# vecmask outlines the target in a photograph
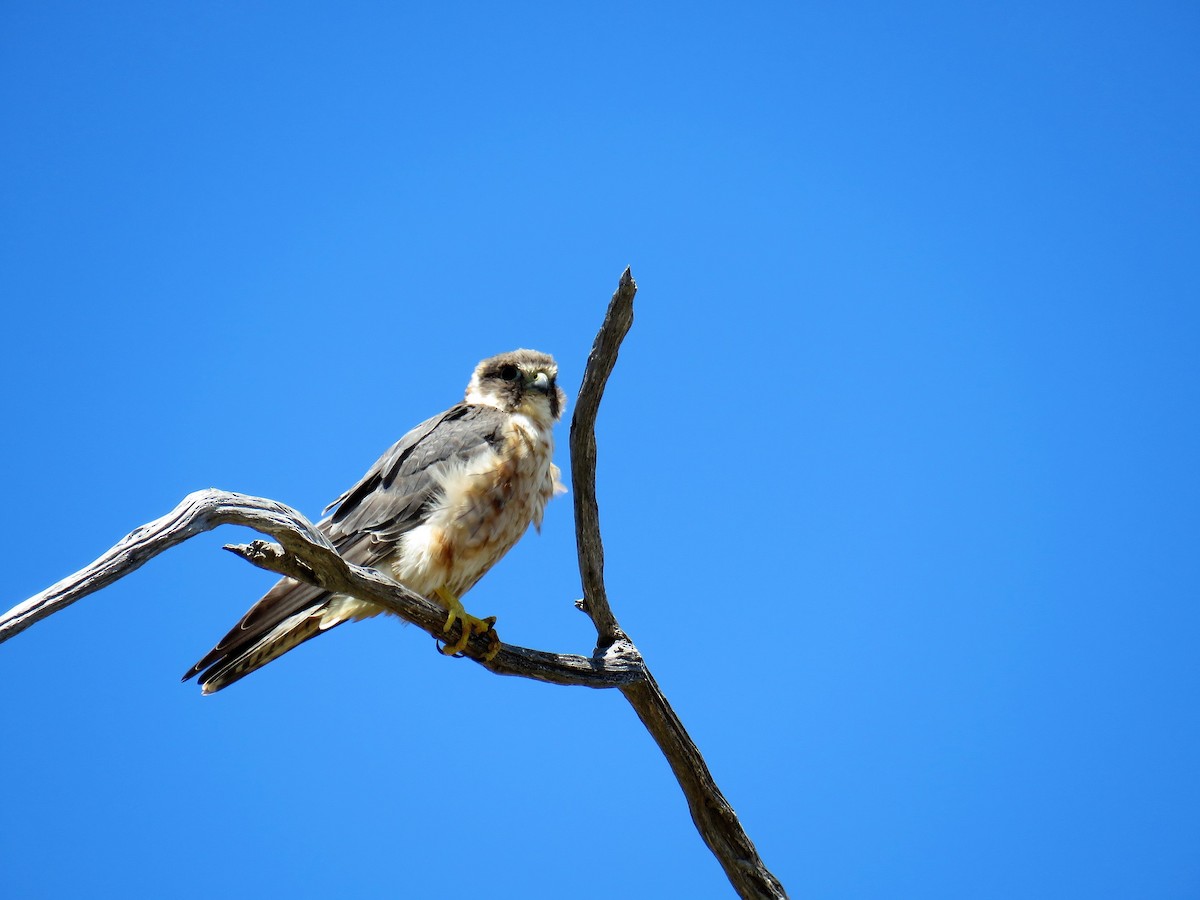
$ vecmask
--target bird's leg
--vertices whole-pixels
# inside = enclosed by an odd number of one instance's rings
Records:
[[[499,652],[500,642],[493,628],[497,618],[493,616],[481,619],[467,613],[458,597],[446,590],[440,588],[434,591],[436,596],[448,610],[448,616],[444,628],[444,632],[450,632],[456,619],[461,622],[462,634],[458,641],[452,645],[448,644],[440,650],[444,654],[453,656],[464,650],[473,634],[491,633],[491,646],[482,659],[489,661]]]

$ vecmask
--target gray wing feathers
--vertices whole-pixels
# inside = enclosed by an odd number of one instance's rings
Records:
[[[501,440],[505,414],[491,407],[460,404],[414,428],[383,455],[359,482],[336,501],[337,509],[324,523],[335,546],[350,561],[362,565],[370,565],[388,552],[401,535],[420,524],[427,504],[436,493],[438,486],[433,474],[437,465],[455,458],[467,459]]]
[[[359,565],[374,565],[391,551],[401,536],[421,523],[427,505],[439,489],[432,472],[438,464],[454,458],[469,458],[501,440],[505,415],[494,408],[461,403],[413,428],[374,463],[362,479],[325,510],[336,508],[334,514],[318,523],[345,559]],[[199,680],[212,691],[221,688],[318,633],[311,619],[299,618],[295,635],[273,638],[267,646],[259,646],[281,624],[307,610],[316,616],[331,596],[320,589],[284,578],[256,603],[219,643],[184,675],[184,681],[203,672]]]

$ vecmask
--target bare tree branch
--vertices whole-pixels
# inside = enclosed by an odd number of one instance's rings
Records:
[[[606,382],[615,364],[619,347],[631,325],[636,284],[626,268],[589,357],[571,427],[571,449],[578,555],[585,597],[579,604],[596,626],[598,641],[592,657],[542,651],[502,643],[492,659],[484,658],[492,648],[487,637],[473,635],[463,654],[496,674],[521,676],[549,683],[620,689],[658,744],[683,789],[695,826],[743,898],[786,898],[782,886],[762,862],[734,812],[718,788],[701,755],[651,675],[639,651],[620,626],[609,605],[603,581],[603,553],[595,488],[596,446],[594,424]],[[259,540],[225,547],[254,565],[297,580],[378,604],[441,640],[453,642],[461,635],[460,624],[444,634],[445,608],[398,585],[376,570],[352,565],[340,557],[324,535],[296,511],[276,501],[212,489],[191,493],[170,513],[133,531],[96,561],[0,616],[0,643],[67,606],[133,572],[150,559],[185,540],[225,524],[244,525],[278,540],[278,544]]]
[[[620,344],[633,323],[633,300],[638,288],[627,266],[620,279],[590,353],[572,419],[570,438],[573,492],[579,565],[584,594],[580,607],[592,620],[598,632],[598,646],[606,647],[625,637],[609,606],[603,578],[604,558],[595,485],[597,452],[594,426],[603,392],[615,364]]]
[[[276,538],[282,546],[261,541],[229,549],[258,566],[330,590],[369,600],[408,620],[438,639],[453,641],[461,634],[458,622],[449,634],[442,631],[447,616],[443,607],[404,588],[372,569],[351,565],[338,555],[325,536],[298,512],[276,501],[208,488],[188,495],[172,512],[135,530],[92,564],[12,609],[0,618],[0,644],[26,628],[128,574],[162,552],[190,538],[225,524],[244,525]],[[558,654],[503,643],[491,662],[481,661],[489,649],[488,639],[475,635],[464,652],[498,674],[523,676],[550,683],[600,688],[618,686],[644,677],[638,660],[623,657],[619,650],[588,657]]]
[[[579,606],[592,620],[598,635],[597,653],[603,648],[624,647],[624,656],[641,660],[641,654],[620,626],[609,604],[603,580],[603,553],[595,488],[596,452],[595,421],[606,382],[615,365],[619,348],[632,323],[634,297],[637,287],[627,267],[620,280],[590,354],[572,420],[570,439],[577,546],[584,597]],[[695,826],[742,898],[782,898],[787,897],[778,879],[766,868],[728,801],[722,795],[696,746],[642,660],[645,678],[619,687],[664,754],[684,792]]]

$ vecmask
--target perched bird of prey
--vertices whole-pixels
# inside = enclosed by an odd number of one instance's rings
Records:
[[[517,542],[532,522],[540,530],[545,505],[553,495],[564,490],[552,458],[552,427],[562,414],[566,396],[556,383],[557,365],[550,355],[521,349],[483,360],[475,369],[463,401],[412,429],[387,451],[355,485],[325,509],[334,513],[317,524],[347,561],[379,569],[418,594],[440,602],[448,609],[447,632],[458,618],[462,623],[462,638],[443,652],[456,653],[464,649],[472,634],[490,631],[494,619],[481,620],[466,613],[459,599]],[[222,689],[298,645],[344,622],[371,617],[384,611],[374,604],[284,578],[256,603],[224,638],[184,675],[184,682],[196,675],[205,695]]]

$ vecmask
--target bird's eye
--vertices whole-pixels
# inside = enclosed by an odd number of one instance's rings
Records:
[[[506,381],[515,381],[519,378],[520,372],[518,367],[512,364],[505,364],[500,368],[499,373],[500,378]]]

